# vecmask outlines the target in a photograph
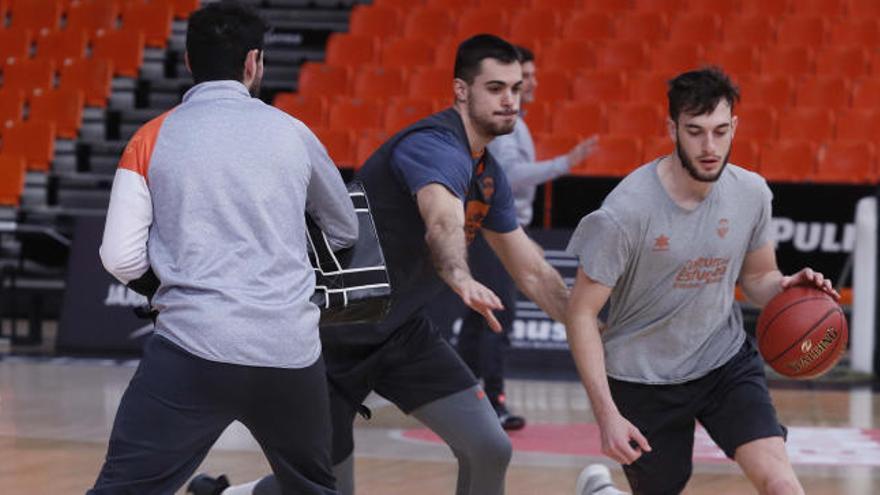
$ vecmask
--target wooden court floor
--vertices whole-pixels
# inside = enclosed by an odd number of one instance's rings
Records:
[[[81,494],[91,485],[100,466],[117,404],[134,368],[135,362],[46,359],[6,357],[0,361],[0,494]],[[789,450],[808,495],[880,495],[880,396],[866,389],[842,390],[772,389],[781,418],[791,429]],[[508,385],[509,406],[529,419],[529,427],[512,436],[516,450],[507,477],[507,494],[572,494],[575,480],[582,467],[592,462],[608,463],[619,486],[625,486],[620,469],[597,453],[594,422],[584,393],[578,383],[523,380],[511,380]],[[370,422],[359,420],[356,430],[356,485],[360,495],[453,494],[456,474],[455,460],[446,447],[430,440],[419,424],[376,396],[369,400],[375,416]],[[198,471],[228,474],[233,481],[251,480],[269,471],[268,467],[246,429],[234,423],[218,442]],[[685,493],[692,495],[748,494],[754,492],[733,463],[722,460],[699,433],[694,475]]]

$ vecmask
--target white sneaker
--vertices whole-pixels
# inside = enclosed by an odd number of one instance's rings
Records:
[[[599,464],[591,464],[584,468],[577,479],[575,495],[629,495],[619,490],[614,487],[609,469],[605,465]]]

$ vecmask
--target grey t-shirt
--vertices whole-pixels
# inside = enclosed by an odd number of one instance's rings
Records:
[[[741,313],[734,299],[734,287],[746,254],[769,243],[772,194],[762,177],[730,163],[706,198],[693,210],[683,209],[674,202],[663,187],[657,173],[658,160],[642,166],[625,178],[607,197],[601,208],[582,218],[570,241],[566,251],[579,257],[582,269],[592,280],[612,288],[608,328],[603,334],[607,374],[615,379],[650,384],[672,384],[696,379],[727,362],[740,348],[745,338]]]

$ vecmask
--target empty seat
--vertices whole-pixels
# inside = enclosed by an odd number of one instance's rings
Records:
[[[869,63],[869,58],[867,50],[863,47],[857,46],[835,46],[831,47],[827,47],[818,51],[816,57],[816,73],[822,75],[846,77],[850,79],[860,77],[868,73]]]
[[[571,99],[572,91],[572,78],[570,73],[559,70],[545,70],[537,73],[538,86],[536,89],[536,96],[539,100],[547,102],[562,102]]]
[[[851,18],[838,20],[832,24],[830,31],[830,44],[833,46],[875,46],[880,43],[880,22],[878,22],[879,12],[876,16],[862,17],[853,15]]]
[[[670,33],[669,40],[674,42],[702,44],[707,45],[719,42],[721,21],[719,15],[712,13],[689,13],[687,14],[681,14],[675,17],[670,24]]]
[[[628,100],[629,94],[624,74],[619,71],[607,70],[602,71],[585,71],[579,72],[573,84],[573,94],[575,100],[597,103],[622,102]]]
[[[710,50],[706,50],[703,56],[705,63],[719,66],[728,74],[737,79],[745,75],[754,74],[759,72],[757,49],[750,43],[740,43],[726,42],[720,46],[714,47]]]
[[[20,198],[24,188],[26,173],[26,161],[23,156],[3,153],[0,156],[0,205],[9,206],[18,206],[20,203]]]
[[[32,35],[30,30],[22,28],[10,28],[8,29],[0,29],[0,66],[5,65],[10,58],[14,59],[23,60],[30,57],[30,49],[32,41]]]
[[[590,176],[622,177],[642,164],[642,147],[640,139],[627,136],[603,135],[599,139],[599,145],[594,153],[588,157],[583,167],[572,170],[572,174]]]
[[[346,129],[354,131],[358,131],[372,129],[381,129],[383,125],[383,108],[379,103],[357,98],[340,98],[330,104],[328,124],[331,128]]]
[[[525,110],[523,118],[531,133],[541,133],[550,131],[550,125],[552,109],[555,109],[555,105],[542,101],[538,100],[523,106]]]
[[[532,0],[532,6],[542,6],[554,9],[561,12],[568,11],[574,11],[576,9],[581,7],[581,0]]]
[[[740,0],[714,0],[710,2],[692,1],[688,3],[687,10],[696,13],[706,13],[719,15],[723,18],[725,23],[733,17],[739,14],[741,7]]]
[[[554,158],[566,154],[575,146],[580,142],[580,138],[575,134],[560,132],[555,132],[551,133],[538,133],[533,135],[535,144],[536,158],[539,160],[545,160]]]
[[[582,9],[586,11],[601,12],[612,14],[619,14],[631,8],[631,0],[591,0],[583,3]]]
[[[669,30],[665,14],[656,12],[644,12],[636,11],[619,16],[616,20],[614,30],[616,40],[637,41],[652,43],[667,41]]]
[[[602,105],[598,103],[580,102],[569,102],[560,106],[552,117],[552,127],[553,132],[567,133],[576,135],[582,138],[586,138],[592,135],[601,133],[605,130],[604,113]]]
[[[492,7],[506,9],[528,9],[531,5],[531,0],[479,0],[479,5],[483,7]]]
[[[549,8],[535,8],[518,11],[511,19],[511,35],[517,41],[531,43],[541,43],[551,41],[558,37],[561,29],[561,25],[559,15],[557,11]]]
[[[788,10],[790,0],[740,0],[740,10],[743,15],[754,15],[765,16],[772,19],[777,19],[784,15]]]
[[[120,11],[119,5],[114,2],[107,2],[94,1],[90,2],[80,2],[71,5],[67,13],[67,22],[66,29],[81,30],[85,31],[92,35],[100,31],[107,31],[116,29]]]
[[[408,68],[420,66],[428,66],[433,65],[435,54],[433,44],[423,39],[418,38],[414,39],[402,38],[388,42],[382,47],[381,54],[381,64],[385,67]]]
[[[803,182],[811,179],[815,172],[816,154],[816,145],[811,142],[802,140],[781,140],[762,144],[759,168],[763,177],[769,181],[792,182]]]
[[[751,16],[732,16],[724,20],[722,27],[723,36],[725,43],[746,44],[753,46],[761,46],[770,44],[775,42],[776,34],[776,26],[767,15],[755,15]]]
[[[786,121],[784,126],[780,126],[779,135],[779,139],[797,139],[807,140],[816,143],[832,140],[834,135],[834,115],[831,110],[824,108],[792,108],[785,112]]]
[[[653,71],[651,72],[636,73],[627,78],[627,87],[629,95],[629,100],[636,102],[645,102],[663,105],[668,103],[667,95],[668,87],[668,81],[673,77],[669,74]]]
[[[848,10],[851,18],[866,19],[875,19],[880,18],[880,4],[875,0],[848,0]]]
[[[23,92],[18,90],[0,90],[0,133],[2,133],[2,129],[14,125],[21,123],[23,116],[23,112],[25,100]]]
[[[144,33],[146,47],[165,48],[170,37],[174,15],[173,7],[170,3],[158,2],[133,2],[125,4],[122,19],[122,29],[130,29],[139,30]]]
[[[806,46],[792,45],[785,45],[767,47],[761,51],[761,69],[764,74],[795,76],[799,76],[813,73],[814,69],[814,56],[812,50]]]
[[[832,142],[827,144],[820,149],[818,156],[815,180],[821,182],[859,184],[865,184],[875,181],[877,177],[876,150],[872,143],[859,141],[855,142]]]
[[[642,162],[647,163],[654,160],[671,154],[674,150],[674,144],[668,135],[662,136],[648,136],[643,139],[643,149]]]
[[[703,64],[701,63],[703,51],[700,45],[696,45],[691,43],[665,43],[652,46],[649,53],[649,57],[653,71],[664,73],[674,76],[682,72],[699,68]]]
[[[780,110],[789,106],[793,103],[794,95],[794,87],[791,78],[786,75],[771,75],[769,76],[743,77],[739,79],[739,83],[741,90],[741,97],[743,102],[749,105],[762,105],[771,107]]]
[[[327,96],[348,94],[350,83],[350,74],[351,70],[347,67],[328,65],[312,62],[306,62],[301,67],[299,75],[298,90],[302,94],[323,95]]]
[[[852,106],[855,108],[880,108],[880,77],[859,78],[854,84],[853,89]]]
[[[850,102],[850,87],[849,82],[846,78],[837,76],[828,76],[824,77],[808,78],[801,81],[796,87],[795,104],[799,107],[817,107],[839,109],[849,106]]]
[[[564,21],[563,34],[563,39],[568,40],[582,40],[590,42],[610,39],[613,35],[613,24],[612,15],[606,12],[578,12]]]
[[[609,106],[607,110],[608,133],[612,134],[642,138],[646,136],[662,136],[667,134],[666,122],[663,117],[664,113],[661,107],[655,104],[647,103],[620,103]]]
[[[181,19],[185,19],[200,6],[201,0],[172,0],[173,4],[175,17]]]
[[[66,29],[62,31],[45,33],[37,38],[36,58],[49,59],[56,61],[59,65],[63,64],[65,60],[72,59],[79,59],[85,57],[88,39],[85,31],[80,29]]]
[[[691,7],[691,6],[687,0],[633,0],[633,8],[635,12],[643,12],[664,14],[669,15],[673,15],[686,10]]]
[[[465,11],[459,18],[456,37],[461,40],[465,39],[477,34],[484,33],[493,34],[505,38],[507,37],[509,30],[509,21],[505,12],[492,8],[478,8]]]
[[[326,148],[330,157],[339,168],[354,168],[355,160],[353,137],[351,132],[342,128],[323,127],[311,129]]]
[[[3,133],[3,153],[24,156],[28,170],[43,171],[48,171],[54,155],[54,146],[56,134],[54,123],[42,121],[29,121],[6,129]]]
[[[60,89],[77,89],[83,92],[85,99],[85,105],[102,108],[106,107],[112,88],[113,71],[112,60],[98,58],[67,60],[61,69]]]
[[[58,137],[66,139],[75,139],[78,135],[82,122],[84,102],[83,92],[77,89],[60,89],[35,96],[31,99],[29,120],[38,120],[54,122],[56,127]]]
[[[370,36],[353,35],[337,33],[333,33],[328,39],[326,51],[326,61],[328,65],[347,66],[356,66],[373,64],[377,62],[379,52],[377,39]]]
[[[648,64],[647,51],[644,43],[633,41],[609,41],[596,48],[596,68],[602,70],[636,71],[644,69]]]
[[[564,71],[574,71],[593,68],[595,65],[595,54],[591,43],[584,40],[571,39],[558,41],[542,51],[539,62],[542,68],[559,70]]]
[[[778,132],[777,115],[776,111],[769,107],[760,105],[742,105],[734,109],[734,113],[738,118],[736,133],[737,138],[749,139],[753,139],[760,142],[765,142],[775,140]]]
[[[8,63],[4,69],[3,88],[10,90],[22,90],[27,94],[43,92],[47,91],[53,87],[55,75],[55,63],[53,60],[33,59],[35,60],[18,60]]]
[[[834,18],[845,14],[847,6],[845,0],[796,0],[791,7],[791,11],[796,14],[802,12],[817,16],[822,16],[828,18]]]
[[[433,101],[428,99],[417,99],[409,98],[407,99],[398,99],[390,103],[386,110],[384,128],[389,135],[397,132],[409,125],[429,115],[433,112]]]
[[[26,1],[17,1],[12,5],[10,13],[11,17],[11,26],[17,28],[23,28],[28,29],[35,33],[39,33],[42,30],[50,31],[59,29],[62,11],[62,4],[60,0],[28,0]]]
[[[843,109],[838,111],[835,126],[835,139],[841,141],[855,141],[880,142],[880,111],[879,113],[876,106],[869,106],[865,108]]]
[[[453,93],[453,74],[451,69],[432,67],[418,67],[410,76],[408,84],[409,86],[408,96],[416,98],[422,98],[436,100],[440,99],[451,100]]]
[[[92,41],[92,56],[98,58],[105,58],[113,61],[114,75],[134,78],[138,77],[144,54],[145,37],[143,32],[135,30],[116,31],[99,33]]]
[[[793,15],[782,18],[777,25],[777,43],[784,45],[792,45],[817,47],[823,44],[827,36],[828,27],[827,22],[823,17],[815,15]]]
[[[449,10],[461,10],[466,9],[472,7],[474,3],[473,0],[427,0],[425,5],[432,7],[437,7]]]
[[[419,38],[435,40],[442,39],[446,37],[456,29],[456,23],[450,12],[444,9],[427,7],[415,8],[407,15],[404,26],[404,36],[408,38]]]
[[[324,127],[327,125],[327,101],[324,96],[316,95],[299,94],[284,92],[278,92],[274,98],[273,105],[301,121],[311,128]]]
[[[729,161],[741,167],[751,170],[758,170],[760,158],[760,145],[758,141],[737,136],[733,141],[731,149]]]
[[[354,96],[361,98],[370,98],[380,100],[385,100],[401,95],[405,93],[405,75],[403,69],[390,67],[368,67],[359,70],[355,76],[354,83]]]
[[[349,25],[351,34],[384,37],[392,37],[399,33],[402,21],[396,8],[379,5],[365,5],[361,4],[355,6],[351,13]]]
[[[368,132],[359,134],[356,138],[354,144],[354,159],[353,164],[354,170],[360,169],[366,161],[391,135],[384,132]]]

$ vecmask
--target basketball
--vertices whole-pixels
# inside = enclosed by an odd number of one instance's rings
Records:
[[[848,329],[846,318],[841,308],[832,297],[815,287],[795,286],[785,290],[773,298],[760,313],[757,324],[756,335],[760,352],[765,361],[777,372],[787,377],[799,379],[815,378],[830,370],[838,361],[847,347]]]

